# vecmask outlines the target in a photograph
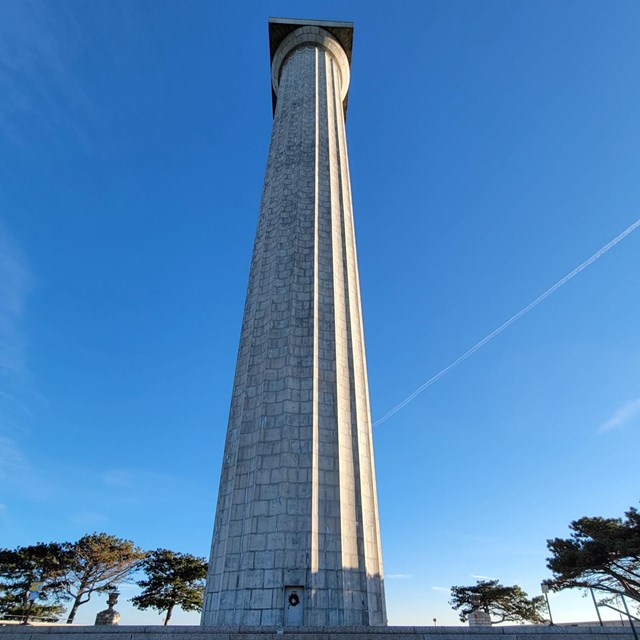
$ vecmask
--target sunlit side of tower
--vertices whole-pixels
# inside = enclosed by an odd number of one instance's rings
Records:
[[[385,625],[386,617],[367,376],[345,128],[353,24],[349,23],[271,19],[269,23],[271,53],[274,120],[239,347],[202,619],[204,625]]]

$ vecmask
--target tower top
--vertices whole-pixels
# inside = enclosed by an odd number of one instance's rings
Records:
[[[349,66],[351,65],[353,37],[353,22],[345,21],[330,21],[271,17],[269,20],[269,30],[270,64],[272,64],[275,55],[278,48],[284,39],[291,33],[299,28],[311,26],[320,28],[330,33],[338,42],[341,46],[346,56]],[[276,91],[272,85],[272,104],[274,114],[277,98]],[[343,102],[346,115],[347,101],[346,96]]]

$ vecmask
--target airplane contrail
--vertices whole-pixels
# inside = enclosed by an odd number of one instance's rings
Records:
[[[421,385],[413,392],[379,419],[373,423],[374,427],[382,424],[407,405],[420,394],[454,368],[474,354],[485,345],[526,314],[585,269],[596,261],[640,226],[640,219],[639,219],[602,247],[594,254],[579,265],[544,292],[489,334],[465,352],[450,364]]]

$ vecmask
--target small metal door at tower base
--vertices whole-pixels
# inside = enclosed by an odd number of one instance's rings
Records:
[[[284,623],[285,626],[303,626],[304,622],[304,588],[299,586],[287,586],[285,589],[285,600]]]

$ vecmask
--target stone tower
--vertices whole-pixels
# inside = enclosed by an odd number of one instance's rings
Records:
[[[269,23],[274,120],[238,353],[202,620],[203,625],[317,626],[386,625],[386,617],[368,389],[345,129],[353,28],[351,23],[271,19]]]

